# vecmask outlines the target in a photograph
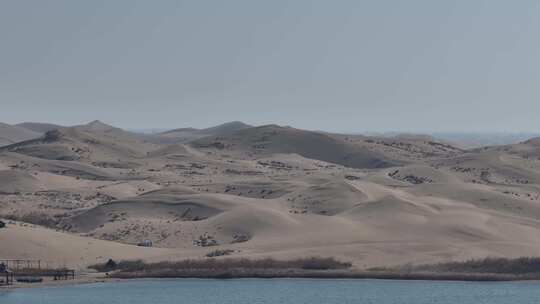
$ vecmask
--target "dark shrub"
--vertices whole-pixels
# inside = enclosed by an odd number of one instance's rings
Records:
[[[308,270],[321,270],[338,269],[349,268],[352,266],[351,263],[342,262],[337,260],[333,258],[323,258],[314,257],[308,258],[303,260],[301,268]]]
[[[21,215],[8,214],[2,215],[2,217],[9,220],[18,221],[31,224],[42,226],[50,228],[56,228],[60,221],[60,219],[54,218],[49,216],[49,215],[37,212],[32,212],[27,214]]]
[[[117,264],[114,260],[110,259],[105,264],[105,269],[109,270],[113,270],[117,268]]]
[[[387,268],[382,271],[417,272],[446,273],[483,274],[504,274],[517,275],[540,274],[540,258],[526,257],[519,258],[512,259],[504,258],[493,258],[475,259],[464,261],[433,264],[417,265],[406,265],[394,268]],[[369,269],[373,271],[377,269]]]
[[[229,249],[219,250],[219,249],[210,252],[206,254],[206,257],[216,257],[229,255],[235,252],[234,251],[234,250]]]
[[[350,268],[352,264],[339,261],[333,258],[310,257],[309,258],[290,260],[277,260],[269,258],[261,259],[234,258],[220,259],[209,258],[207,259],[190,259],[172,262],[145,263],[141,260],[129,261],[122,261],[117,264],[115,268],[108,267],[107,264],[101,264],[93,265],[89,267],[100,271],[107,271],[116,270],[128,272],[135,272],[139,271],[152,272],[160,272],[165,271],[170,272],[195,271],[199,272],[209,270],[214,271],[227,272],[233,270],[275,270],[292,269],[315,270],[330,270]]]
[[[89,266],[90,269],[94,269],[100,272],[106,272],[114,270],[118,269],[117,268],[117,264],[114,260],[110,259],[105,263],[103,264],[96,264]]]

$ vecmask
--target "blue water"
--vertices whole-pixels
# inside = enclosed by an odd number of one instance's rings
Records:
[[[503,304],[540,303],[540,282],[482,283],[458,282],[403,281],[353,280],[272,279],[268,280],[251,279],[233,280],[202,280],[180,279],[176,280],[131,281],[112,283],[106,283],[0,291],[0,304],[7,304],[106,304],[145,304],[164,303],[209,304],[213,303],[248,304],[270,303],[275,304],[291,303],[298,304],[308,303],[343,304],[349,303],[406,304],[435,304],[483,304]]]

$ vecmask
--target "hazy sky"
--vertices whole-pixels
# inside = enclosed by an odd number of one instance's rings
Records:
[[[224,1],[150,1],[0,0],[0,121],[11,123],[26,121],[45,121],[63,124],[74,124],[97,119],[125,128],[175,127],[188,126],[202,127],[232,120],[241,120],[253,124],[276,123],[311,129],[341,131],[540,131],[540,1],[411,0],[335,1],[268,0]]]

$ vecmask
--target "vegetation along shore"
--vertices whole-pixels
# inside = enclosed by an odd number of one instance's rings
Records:
[[[256,260],[239,258],[211,259],[197,260],[193,259],[171,262],[146,263],[140,260],[115,262],[111,260],[106,263],[93,265],[90,267],[100,272],[106,272],[108,277],[123,279],[148,278],[209,278],[213,279],[252,278],[310,278],[333,279],[386,279],[409,280],[445,280],[468,281],[501,281],[540,280],[540,258],[525,257],[513,259],[499,258],[489,258],[446,263],[419,265],[403,265],[394,267],[372,268],[362,270],[353,268],[352,264],[332,258],[309,257],[311,258],[282,261],[271,259],[262,259]]]

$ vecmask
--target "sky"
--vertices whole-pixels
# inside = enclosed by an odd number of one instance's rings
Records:
[[[325,1],[284,0],[172,1],[0,0],[0,121],[7,123],[34,121],[73,125],[98,119],[119,127],[135,129],[186,127],[204,127],[235,120],[257,125],[273,123],[308,129],[350,132],[376,131],[421,132],[540,132],[540,1],[421,0]]]

